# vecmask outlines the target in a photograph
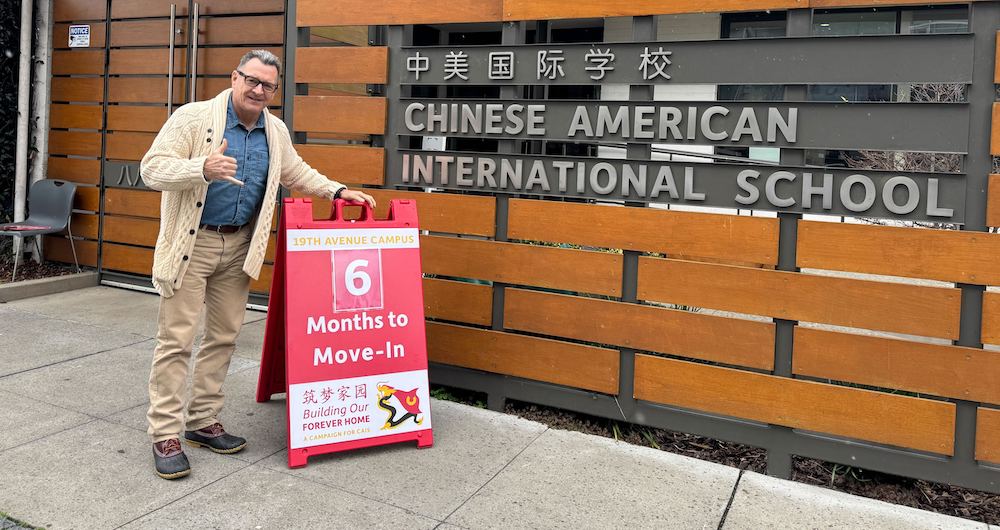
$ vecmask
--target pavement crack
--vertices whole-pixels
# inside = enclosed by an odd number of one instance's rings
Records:
[[[255,464],[239,461],[248,464],[207,483],[169,502],[146,513],[132,519],[116,527],[116,530],[123,528],[145,517],[149,516],[182,500],[237,473],[241,472],[253,466]]]
[[[66,359],[14,372],[8,374],[0,375],[0,379],[3,379],[17,375],[57,365],[90,357],[119,349],[133,346],[154,340],[154,338],[144,338],[141,340],[126,344],[116,346],[111,348]]]
[[[473,498],[489,484],[500,474],[509,467],[511,463],[521,455],[543,435],[551,429],[547,427],[540,432],[516,454],[474,492],[469,496],[457,507],[446,516],[443,521],[445,522]]]
[[[745,468],[741,467],[739,473],[735,482],[726,506],[721,517],[717,530],[722,530],[727,517],[735,498],[742,477],[745,471]]]

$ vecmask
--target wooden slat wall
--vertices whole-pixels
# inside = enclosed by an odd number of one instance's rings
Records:
[[[606,393],[616,393],[619,346],[754,370],[748,371],[641,354],[636,358],[635,395],[636,399],[946,455],[953,453],[956,408],[952,403],[847,387],[839,382],[994,404],[1000,401],[1000,354],[969,348],[814,329],[815,323],[954,340],[958,338],[961,292],[957,288],[924,286],[908,280],[889,282],[770,270],[777,265],[778,220],[772,219],[513,198],[508,203],[507,242],[429,235],[421,238],[424,272],[437,277],[424,280],[430,357],[432,361]],[[299,48],[296,53],[296,82],[312,84],[308,96],[296,96],[295,126],[311,143],[299,146],[304,159],[332,178],[354,185],[382,185],[385,161],[380,149],[363,146],[321,145],[316,141],[362,142],[384,131],[385,101],[358,94],[364,83],[386,83],[385,49],[365,46],[365,25],[483,22],[889,5],[881,0],[774,0],[683,2],[660,0],[459,0],[438,6],[414,0],[341,0],[335,10],[321,0],[298,0],[296,25],[311,28],[311,42],[354,42],[358,47]],[[1000,234],[799,221],[796,265],[802,268],[1000,286]],[[390,197],[414,198],[420,210],[421,228],[442,233],[495,237],[496,200],[490,197],[368,189],[379,199],[381,216]],[[794,374],[837,382],[832,384],[757,373],[774,369],[774,323],[702,314],[698,307],[805,322],[795,328]],[[980,408],[977,458],[1000,462],[1000,409]],[[622,250],[657,254],[639,257],[638,303],[622,303]],[[1000,292],[984,296],[982,341],[1000,343]],[[481,281],[504,283],[503,332],[442,323],[433,319],[488,327],[492,322],[492,288]],[[990,176],[988,225],[1000,227],[1000,175]],[[1000,104],[994,107],[993,154],[1000,154]],[[329,216],[329,202],[316,200],[314,214]],[[895,5],[946,3],[939,1],[900,0]],[[687,305],[691,310],[669,309],[654,302]],[[585,361],[601,367],[595,371],[579,372]],[[605,253],[572,247],[612,249]],[[343,35],[354,25],[354,40]]]
[[[73,207],[79,211],[72,216],[73,236],[85,238],[75,242],[81,265],[94,266],[97,262],[98,212],[100,208],[100,161],[102,146],[105,55],[106,3],[81,0],[55,0],[53,4],[53,48],[51,66],[52,70],[48,141],[47,178],[67,180],[79,184]],[[68,238],[54,236],[46,238],[45,257],[50,260],[72,263],[73,259]],[[90,25],[90,48],[69,48],[68,27],[74,24]]]

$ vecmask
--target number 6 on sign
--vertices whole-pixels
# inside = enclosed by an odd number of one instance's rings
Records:
[[[334,312],[368,309],[382,309],[383,303],[381,249],[360,249],[358,250],[337,250],[331,251],[333,278]]]

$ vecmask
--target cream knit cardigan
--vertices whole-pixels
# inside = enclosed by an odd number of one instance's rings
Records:
[[[231,89],[227,89],[211,100],[189,103],[179,108],[170,116],[141,161],[140,170],[143,181],[152,189],[161,191],[160,227],[155,249],[152,272],[152,284],[163,297],[171,297],[183,280],[195,242],[209,182],[202,176],[205,159],[222,143]],[[259,275],[268,243],[279,183],[302,193],[332,198],[342,185],[325,177],[305,163],[295,150],[285,124],[265,110],[265,126],[269,155],[267,182],[261,207],[257,217],[249,250],[242,270],[255,280]]]

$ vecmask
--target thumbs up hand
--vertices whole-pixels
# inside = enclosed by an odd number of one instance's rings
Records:
[[[227,140],[224,138],[221,144],[204,162],[203,171],[206,180],[224,180],[242,187],[244,183],[236,179],[235,176],[237,169],[237,162],[235,158],[229,157],[224,154],[228,144]]]

